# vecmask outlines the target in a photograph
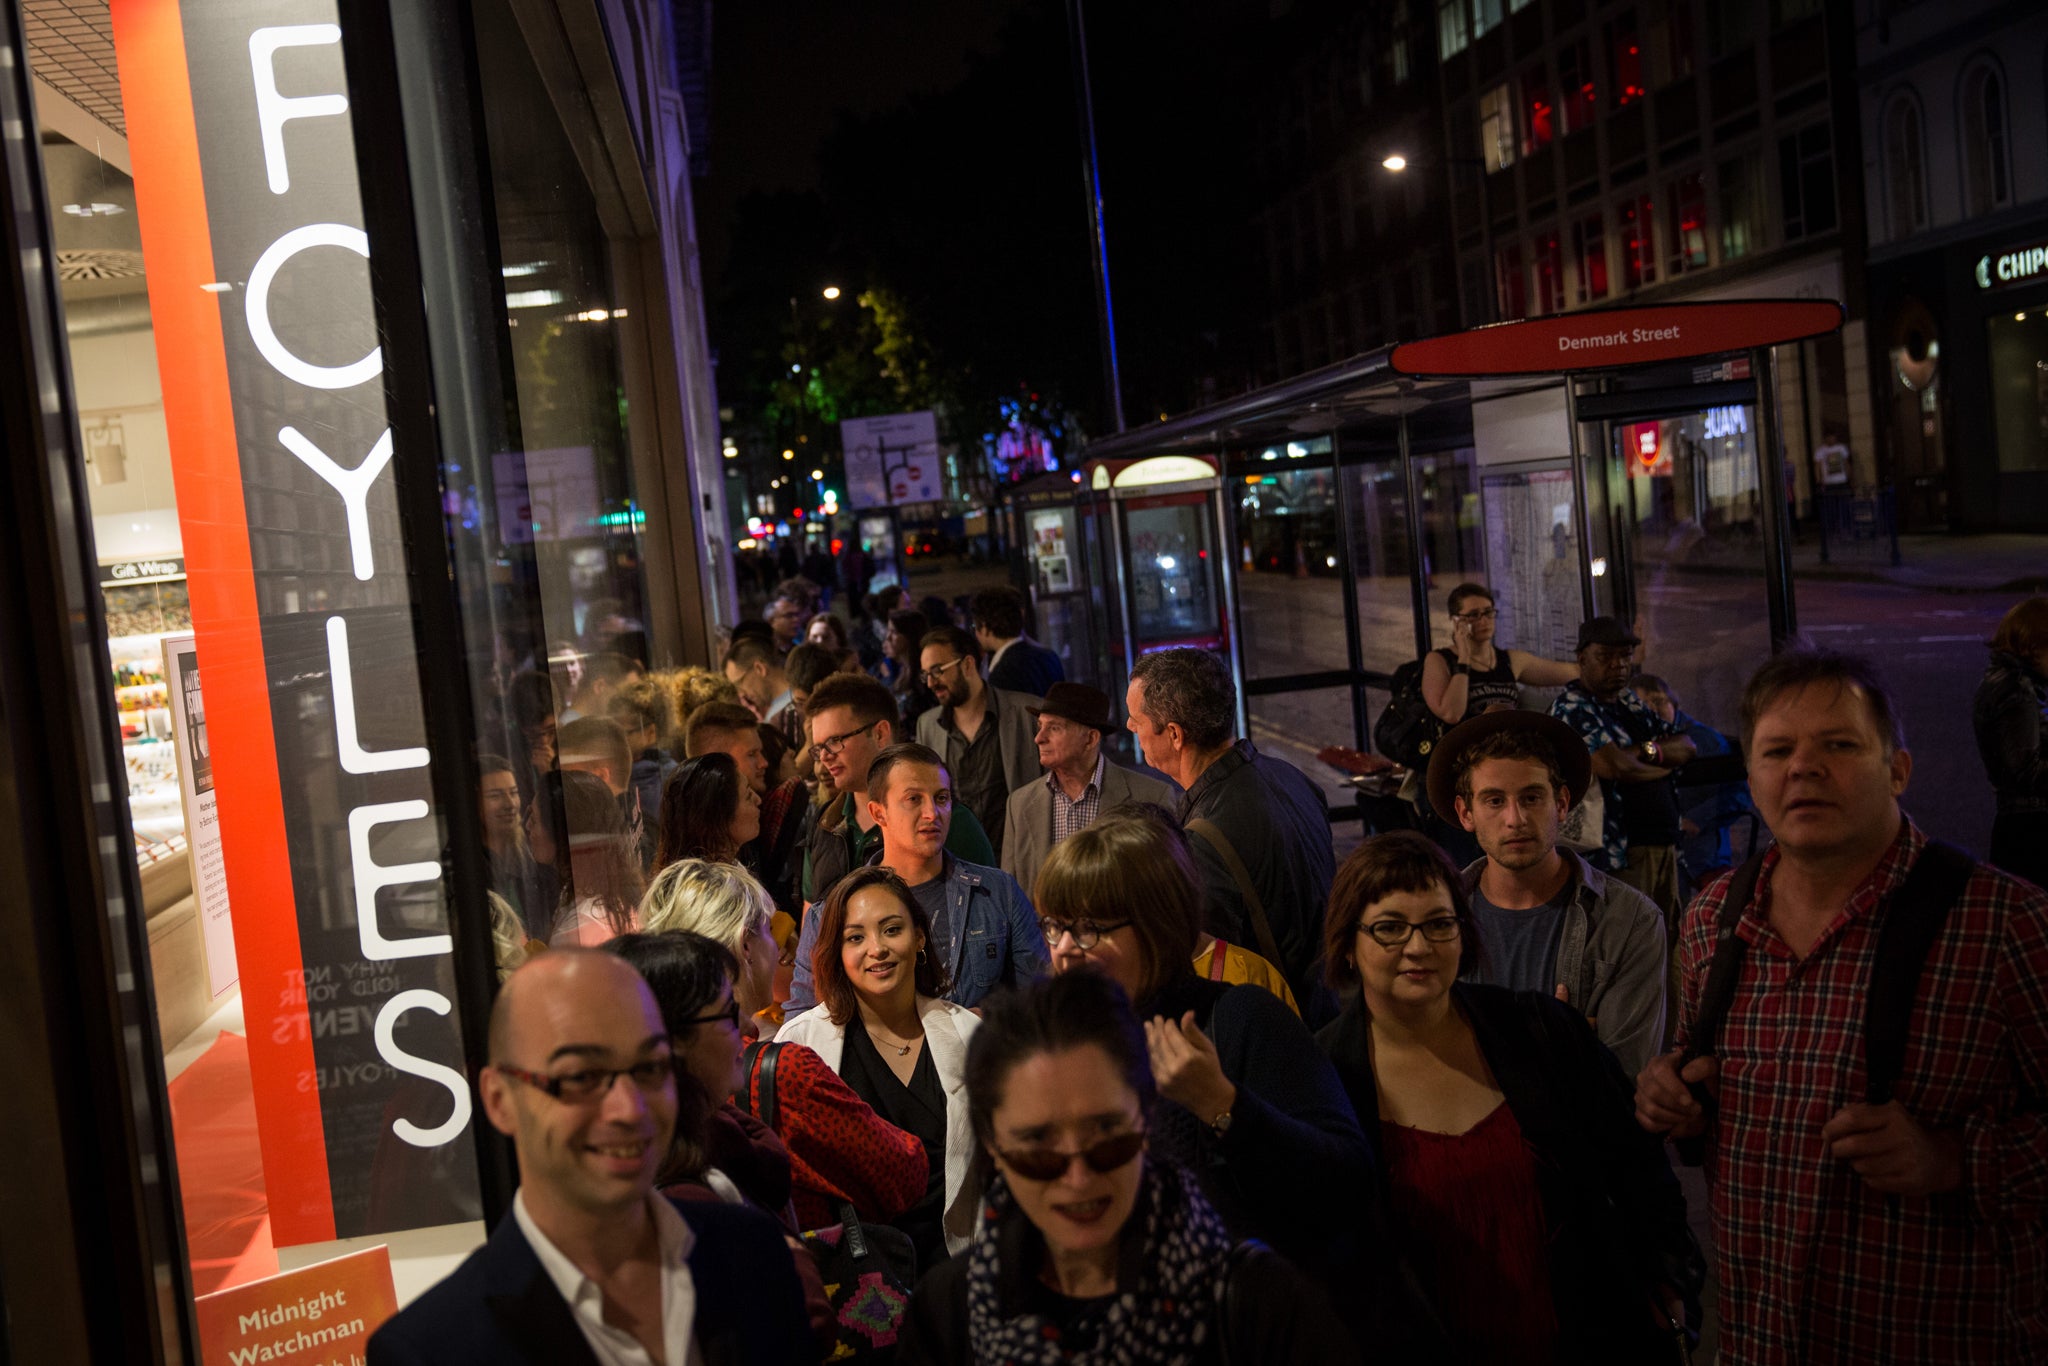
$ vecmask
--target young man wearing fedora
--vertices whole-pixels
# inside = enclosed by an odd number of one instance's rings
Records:
[[[1561,720],[1531,711],[1505,710],[1482,714],[1451,729],[1435,748],[1427,774],[1430,801],[1474,835],[1485,855],[1465,870],[1466,887],[1483,946],[1474,980],[1555,995],[1582,1012],[1630,1076],[1638,1072],[1661,1048],[1665,1013],[1666,932],[1659,909],[1640,892],[1598,870],[1558,842],[1560,822],[1592,782],[1592,758],[1576,733]]]
[[[1036,758],[1046,774],[1011,791],[1007,801],[1000,866],[1029,892],[1053,846],[1093,824],[1102,813],[1130,800],[1170,806],[1175,796],[1167,784],[1126,769],[1110,761],[1102,746],[1103,735],[1115,726],[1108,697],[1097,689],[1074,683],[1051,683],[1042,702],[1025,708],[1035,723]]]

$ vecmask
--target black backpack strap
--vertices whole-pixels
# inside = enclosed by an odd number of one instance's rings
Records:
[[[758,1059],[758,1076],[760,1099],[758,1107],[751,1104],[752,1087],[743,1085],[735,1099],[741,1108],[752,1113],[771,1131],[777,1129],[778,1105],[776,1091],[776,1062],[783,1045],[779,1042],[757,1040],[745,1046],[742,1056],[743,1076],[754,1078]]]
[[[1888,899],[1878,937],[1866,1002],[1864,1046],[1868,1102],[1878,1106],[1890,1101],[1903,1067],[1909,1025],[1926,959],[1952,908],[1960,901],[1977,863],[1970,854],[1945,842],[1929,840],[1897,891]]]
[[[1732,872],[1717,919],[1715,948],[1688,1038],[1683,1062],[1712,1054],[1728,1009],[1748,946],[1735,930],[1755,891],[1764,856],[1760,853],[1753,855]]]

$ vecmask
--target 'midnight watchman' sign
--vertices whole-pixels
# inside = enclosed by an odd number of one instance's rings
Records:
[[[343,60],[334,0],[115,0],[112,6],[195,627],[207,670],[209,725],[273,1236],[283,1246],[477,1218],[470,1102],[453,1008],[450,951],[407,581]]]

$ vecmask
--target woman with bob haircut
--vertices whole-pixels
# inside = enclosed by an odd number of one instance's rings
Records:
[[[1416,831],[1401,831],[1367,839],[1337,869],[1325,923],[1326,970],[1331,986],[1352,993],[1341,1016],[1316,1035],[1383,1156],[1376,1202],[1394,1228],[1366,1252],[1406,1263],[1365,1270],[1369,1282],[1418,1286],[1460,1362],[1670,1360],[1695,1337],[1704,1262],[1687,1226],[1685,1201],[1659,1141],[1635,1124],[1632,1084],[1577,1011],[1549,996],[1459,981],[1481,952],[1460,874],[1440,848]]]
[[[1144,1027],[1151,1066],[1162,1098],[1150,1128],[1150,1151],[1189,1168],[1234,1237],[1257,1237],[1303,1267],[1331,1268],[1349,1236],[1355,1203],[1365,1190],[1372,1155],[1336,1075],[1299,1018],[1274,994],[1260,987],[1205,980],[1194,973],[1190,960],[1203,927],[1199,882],[1185,845],[1143,808],[1119,808],[1054,847],[1040,873],[1035,899],[1056,974],[1085,969],[1106,974],[1124,989]]]
[[[2048,886],[2048,597],[2036,596],[2019,602],[2005,613],[1989,644],[1992,655],[1973,700],[1973,728],[1979,753],[1994,789],[1996,805],[1987,858],[1994,866],[2042,886]]]
[[[894,1224],[912,1239],[924,1269],[965,1247],[974,1224],[979,1183],[964,1086],[967,1045],[978,1022],[973,1013],[941,998],[947,982],[926,914],[899,876],[886,868],[870,865],[843,876],[814,914],[822,916],[812,964],[820,1004],[784,1024],[778,1039],[810,1048],[879,1116],[922,1141],[928,1165],[922,1195]]]
[[[684,762],[671,773],[662,791],[655,867],[659,869],[686,857],[725,863],[736,863],[739,849],[759,835],[761,798],[742,777],[737,763],[728,753],[703,753]]]
[[[1358,1359],[1322,1296],[1278,1254],[1257,1243],[1235,1242],[1186,1169],[1152,1149],[1157,1101],[1147,1041],[1122,989],[1108,974],[1078,971],[992,997],[968,1051],[967,1092],[975,1139],[993,1167],[971,1248],[930,1271],[919,1283],[897,1349],[905,1366],[1071,1362],[1324,1364]]]
[[[917,1200],[927,1185],[927,1159],[920,1141],[880,1117],[810,1047],[784,1042],[779,1049],[773,1077],[775,1105],[767,1106],[762,1080],[763,1051],[757,1050],[736,1084],[738,1107],[755,1116],[774,1109],[776,1132],[788,1149],[798,1226],[813,1229],[838,1221],[837,1205],[849,1201],[863,1218],[881,1222],[897,1217]],[[740,866],[690,859],[676,862],[657,875],[642,902],[642,925],[648,935],[681,930],[717,943],[733,957],[738,972],[732,984],[732,999],[764,1040],[775,1033],[771,988],[778,960],[769,929],[773,907],[761,885]]]

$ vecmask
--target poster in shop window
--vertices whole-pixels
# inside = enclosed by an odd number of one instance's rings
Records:
[[[1552,659],[1573,658],[1582,606],[1571,471],[1560,469],[1489,473],[1482,481],[1490,578],[1498,593],[1496,643]]]
[[[211,999],[216,1001],[235,986],[238,976],[209,736],[195,637],[189,632],[162,639],[166,688],[178,763],[179,779],[195,901],[199,918]]]

